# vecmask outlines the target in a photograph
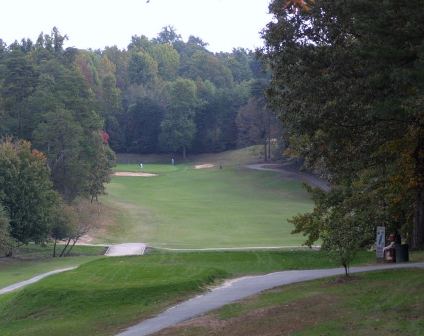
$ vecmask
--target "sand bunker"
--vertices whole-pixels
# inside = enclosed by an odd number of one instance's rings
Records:
[[[215,167],[215,165],[210,163],[208,163],[206,164],[195,165],[194,168],[196,169],[200,169],[211,168]]]
[[[159,176],[156,174],[140,172],[116,172],[112,175],[116,176],[139,177],[148,177]]]

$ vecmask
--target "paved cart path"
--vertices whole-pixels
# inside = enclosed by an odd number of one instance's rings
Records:
[[[312,174],[298,171],[297,168],[293,167],[289,164],[266,164],[260,163],[262,164],[251,164],[246,166],[247,168],[256,170],[269,171],[277,172],[281,174],[283,178],[290,179],[299,180],[313,187],[317,187],[324,191],[328,192],[331,188],[329,183],[327,181],[323,180]]]
[[[145,253],[147,245],[143,243],[125,243],[123,244],[110,245],[108,249],[105,254],[105,256],[121,256],[138,255],[142,255]]]
[[[344,274],[344,268],[338,268],[334,269],[300,270],[276,272],[265,275],[244,277],[231,280],[203,295],[200,295],[166,310],[153,318],[145,320],[121,333],[117,336],[141,336],[150,335],[161,330],[223,306],[230,303],[278,286],[327,277]],[[391,264],[357,267],[350,268],[352,273],[399,268],[424,268],[424,263]]]
[[[72,270],[77,268],[77,266],[73,266],[75,267],[70,267],[56,270],[37,275],[27,280],[16,283],[0,289],[0,295],[2,295],[13,291],[21,288],[39,281],[51,275],[52,275]]]
[[[128,243],[124,244],[110,245],[104,256],[119,256],[142,255],[146,252],[146,244],[140,243]],[[76,267],[71,267],[55,270],[37,275],[27,280],[16,283],[0,289],[0,295],[8,293],[21,288],[39,281],[49,276],[78,268]],[[90,246],[97,246],[95,243]],[[99,244],[98,246],[108,246]]]

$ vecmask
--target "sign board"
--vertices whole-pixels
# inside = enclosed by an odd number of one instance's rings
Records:
[[[379,226],[377,227],[376,236],[376,257],[380,259],[381,259],[384,257],[383,250],[385,246],[385,227],[383,226]]]

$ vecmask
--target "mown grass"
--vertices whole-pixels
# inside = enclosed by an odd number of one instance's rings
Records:
[[[168,165],[146,164],[142,171],[160,173],[155,177],[113,177],[107,188],[108,195],[101,199],[113,212],[113,224],[94,234],[97,242],[145,242],[158,247],[196,248],[209,247],[283,246],[301,244],[304,240],[303,236],[290,234],[293,228],[287,221],[291,216],[311,210],[312,204],[301,183],[281,179],[276,173],[256,171],[234,167],[215,168],[195,170],[191,165]],[[121,171],[141,171],[137,165],[121,165],[115,168]]]
[[[112,335],[123,328],[151,315],[178,301],[204,289],[208,285],[220,279],[248,274],[264,273],[273,271],[289,269],[331,267],[336,266],[324,253],[309,251],[274,251],[272,252],[223,252],[185,253],[155,253],[141,257],[104,258],[83,265],[76,270],[52,276],[17,292],[0,297],[0,328],[2,336],[11,335]],[[369,253],[362,253],[356,262],[370,262],[374,257]]]
[[[281,287],[237,303],[228,305],[185,327],[176,327],[160,332],[158,336],[175,336],[226,335],[230,336],[249,335],[262,335],[265,331],[267,335],[351,335],[375,335],[379,336],[400,335],[424,335],[424,270],[408,269],[379,272],[374,272],[355,275],[350,281],[337,281],[333,279],[325,279]]]
[[[75,246],[72,252],[71,256],[63,258],[51,258],[52,248],[50,245],[43,247],[35,244],[25,245],[16,250],[13,258],[0,257],[0,288],[21,281],[26,280],[36,275],[58,269],[63,268],[80,265],[98,258],[104,253],[105,248],[100,246]],[[58,249],[62,248],[59,245]]]
[[[186,165],[174,165],[174,166],[170,164],[157,164],[149,163],[147,164],[143,164],[143,168],[140,168],[139,164],[118,164],[112,169],[116,172],[140,172],[155,173],[157,174],[175,172],[184,169],[188,168],[187,167]]]

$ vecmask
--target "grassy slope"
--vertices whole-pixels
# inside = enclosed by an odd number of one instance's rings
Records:
[[[221,170],[217,168],[196,170],[187,165],[156,165],[146,164],[143,171],[150,172],[158,172],[160,176],[148,178],[136,177],[114,177],[108,188],[108,195],[102,199],[112,210],[116,225],[109,226],[107,230],[95,234],[99,241],[114,242],[141,241],[163,247],[216,247],[297,245],[304,241],[302,237],[291,235],[292,225],[287,223],[287,219],[298,213],[308,211],[312,205],[301,184],[294,181],[283,181],[276,173],[253,171],[226,166]],[[118,165],[117,170],[124,171],[141,171],[137,165]]]
[[[364,335],[382,336],[401,335],[424,335],[424,270],[394,270],[396,271],[375,272],[358,275],[351,281],[344,282],[330,281],[326,279],[282,287],[225,307],[204,317],[190,322],[185,326],[171,328],[157,334],[161,336],[195,336],[208,335],[212,336],[225,335],[231,336],[264,335],[303,335],[345,335],[349,336]]]
[[[3,335],[24,336],[43,335],[112,335],[122,328],[150,315],[178,301],[204,289],[205,285],[210,284],[216,279],[238,276],[245,274],[262,273],[286,269],[329,267],[335,266],[323,253],[298,250],[297,252],[231,252],[179,253],[156,253],[141,257],[113,258],[105,258],[82,265],[79,269],[50,277],[20,291],[0,297],[0,329]],[[357,261],[364,262],[372,260],[372,254],[363,253]]]
[[[80,265],[98,258],[104,251],[104,247],[79,246],[75,246],[72,253],[72,256],[64,258],[51,258],[52,249],[50,245],[44,248],[36,245],[23,246],[17,251],[14,258],[0,258],[0,288],[6,287],[8,285],[21,281],[26,280],[36,275],[58,269],[63,268]]]

